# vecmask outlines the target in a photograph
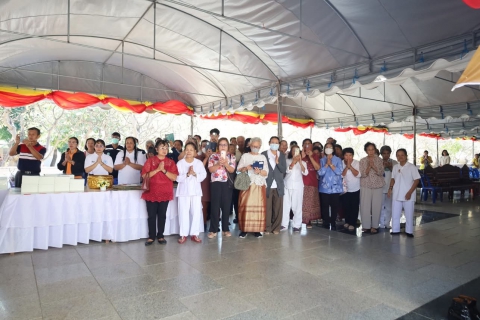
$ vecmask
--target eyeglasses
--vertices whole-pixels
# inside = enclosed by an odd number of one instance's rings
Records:
[[[219,144],[219,146],[227,147],[230,145],[226,144]]]

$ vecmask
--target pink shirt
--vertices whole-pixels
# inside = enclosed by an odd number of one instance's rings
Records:
[[[211,182],[227,182],[228,178],[228,173],[224,166],[220,166],[215,172],[211,173]],[[220,158],[220,153],[215,153],[210,156],[208,163],[208,168],[209,168],[215,165],[219,162]],[[235,168],[235,165],[236,161],[235,156],[230,154],[231,153],[227,153],[228,164],[233,167]]]

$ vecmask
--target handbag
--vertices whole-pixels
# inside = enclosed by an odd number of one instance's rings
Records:
[[[250,186],[251,181],[249,176],[247,172],[242,172],[238,174],[237,175],[234,184],[235,189],[244,191],[248,189]]]
[[[149,191],[150,187],[150,180],[149,173],[147,173],[143,179],[142,183],[141,188],[143,191]]]

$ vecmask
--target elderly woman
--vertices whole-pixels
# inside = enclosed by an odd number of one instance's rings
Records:
[[[361,177],[359,165],[359,161],[353,159],[354,155],[354,150],[351,148],[346,148],[342,150],[344,159],[343,164],[344,168],[342,173],[344,185],[346,185],[346,193],[342,197],[341,203],[343,207],[345,216],[345,222],[344,227],[350,231],[354,231],[356,227],[358,218],[360,197],[360,177]]]
[[[407,161],[407,153],[405,149],[398,149],[396,155],[398,162],[393,168],[392,177],[389,187],[388,196],[392,198],[393,202],[392,221],[392,235],[396,235],[400,233],[400,220],[403,208],[406,220],[405,228],[405,232],[408,237],[413,237],[413,220],[414,214],[415,194],[416,188],[420,180],[420,175],[416,167]]]
[[[75,177],[75,179],[79,179],[83,178],[85,158],[85,154],[78,149],[78,139],[75,137],[71,137],[68,141],[68,145],[69,147],[66,152],[62,153],[61,159],[57,165],[57,168],[63,172],[63,173],[68,175],[73,174]]]
[[[150,148],[153,148],[154,150],[154,142],[151,140],[147,140],[145,144],[146,158],[148,159],[150,156],[149,152]]]
[[[392,213],[392,200],[387,197],[388,189],[390,182],[393,168],[398,162],[390,158],[392,150],[389,146],[386,145],[381,147],[380,152],[381,156],[383,160],[384,172],[384,178],[385,184],[383,188],[382,201],[382,208],[380,216],[380,228],[385,228],[390,229],[392,224],[390,224]]]
[[[317,172],[320,168],[320,155],[315,155],[313,152],[313,145],[311,139],[303,139],[301,153],[302,159],[307,165],[308,174],[303,176],[304,186],[304,191],[302,208],[302,222],[306,224],[306,228],[312,228],[311,220],[316,220],[320,218],[320,202],[318,188]]]
[[[157,152],[157,156],[152,157],[147,160],[141,172],[143,179],[149,179],[149,189],[142,194],[142,197],[146,202],[148,217],[148,221],[149,237],[145,243],[145,246],[149,246],[157,239],[158,243],[163,245],[168,244],[164,237],[164,233],[167,209],[170,201],[173,200],[173,181],[177,180],[178,172],[177,166],[174,161],[166,157],[169,149],[169,141],[158,139],[155,145]]]
[[[218,141],[218,153],[214,153],[209,157],[208,168],[211,174],[211,182],[210,187],[211,195],[210,202],[211,206],[210,227],[208,237],[210,239],[216,237],[219,225],[219,221],[220,209],[222,216],[222,231],[224,237],[230,237],[231,235],[229,228],[229,217],[233,186],[228,182],[230,178],[229,175],[235,171],[236,161],[235,155],[233,155],[228,152],[229,146],[229,142],[227,138],[220,138]],[[212,132],[217,129],[213,129],[212,129]]]
[[[250,140],[250,152],[243,154],[236,171],[244,172],[248,172],[251,183],[248,189],[240,192],[239,197],[239,226],[241,231],[240,238],[245,238],[248,232],[253,232],[256,238],[261,238],[266,226],[266,207],[267,201],[266,194],[266,190],[268,171],[268,166],[266,157],[259,153],[262,143],[262,139],[255,137]]]
[[[320,178],[318,189],[321,199],[321,208],[323,224],[323,227],[332,230],[336,230],[336,220],[339,207],[339,200],[340,196],[343,192],[343,186],[342,173],[343,171],[342,160],[334,154],[334,145],[331,143],[325,143],[325,157],[320,160],[320,169],[317,171]]]
[[[376,155],[376,145],[368,141],[363,148],[368,155],[360,160],[361,185],[360,200],[360,207],[362,226],[364,232],[377,233],[380,219],[380,214],[382,207],[383,188],[385,184],[384,177],[384,167],[382,159]]]

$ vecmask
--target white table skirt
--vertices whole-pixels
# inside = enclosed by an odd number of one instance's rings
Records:
[[[77,243],[89,243],[90,239],[96,241],[109,240],[117,242],[124,242],[148,237],[147,213],[145,201],[141,199],[142,191],[131,190],[129,191],[117,191],[23,195],[6,191],[0,191],[0,253],[6,253],[30,251],[52,247],[60,248],[64,245],[77,245]],[[169,202],[164,235],[179,234],[178,209],[177,198]],[[203,216],[201,216],[200,231],[203,232]]]

